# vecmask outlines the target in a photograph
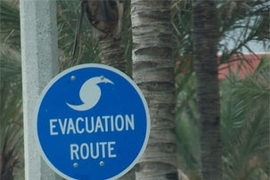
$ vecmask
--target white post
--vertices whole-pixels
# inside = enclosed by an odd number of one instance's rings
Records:
[[[55,0],[21,0],[20,3],[21,38],[22,62],[23,95],[24,128],[24,141],[25,163],[25,180],[51,180],[60,179],[60,177],[53,172],[44,162],[40,155],[37,142],[35,139],[35,126],[36,120],[34,116],[34,111],[36,107],[37,100],[42,90],[54,75],[56,75],[58,71],[57,43],[56,12],[56,4]]]

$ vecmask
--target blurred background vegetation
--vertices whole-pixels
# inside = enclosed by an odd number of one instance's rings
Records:
[[[259,65],[252,74],[240,78],[237,74],[229,73],[225,79],[220,80],[221,107],[223,164],[223,174],[225,180],[269,180],[269,137],[269,118],[270,62],[269,52],[268,55],[257,57],[257,59],[261,58]],[[0,93],[0,164],[1,180],[24,179],[22,97],[22,91],[20,53],[20,28],[19,5],[18,0],[5,0],[0,3]],[[174,35],[173,42],[175,66],[175,83],[177,99],[176,115],[179,159],[179,169],[191,180],[200,179],[199,149],[197,123],[198,117],[196,105],[195,88],[195,78],[192,66],[192,53],[191,0],[172,0],[171,15]],[[250,53],[256,55],[251,44],[262,47],[262,51],[269,51],[270,45],[270,3],[266,0],[247,0],[243,1],[227,0],[219,0],[217,4],[219,23],[219,60],[221,64],[228,63],[235,54],[238,58],[232,60],[246,61],[244,53]],[[78,48],[75,59],[72,59],[72,52],[76,31],[76,25],[80,11],[79,1],[57,0],[59,58],[60,66],[59,71],[78,64],[84,63],[99,62],[99,51],[96,42],[92,36],[90,26],[85,17],[78,42]],[[130,67],[132,42],[129,10],[126,10],[122,40],[125,47],[125,54]]]

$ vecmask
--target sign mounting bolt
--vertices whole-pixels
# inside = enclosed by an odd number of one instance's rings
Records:
[[[104,166],[105,165],[104,161],[100,161],[99,165],[100,163],[100,166]]]
[[[75,168],[77,168],[79,166],[78,163],[74,163],[73,166]]]
[[[74,76],[71,76],[71,80],[73,81],[76,80],[76,76],[72,75]]]

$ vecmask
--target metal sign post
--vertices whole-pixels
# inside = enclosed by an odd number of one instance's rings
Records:
[[[52,0],[21,0],[20,3],[21,38],[22,62],[23,93],[24,131],[24,141],[25,163],[25,180],[51,180],[60,179],[46,164],[42,159],[38,150],[38,143],[34,137],[35,129],[35,125],[34,110],[40,93],[53,76],[57,74],[58,69],[57,50],[57,39],[56,16],[56,2]]]

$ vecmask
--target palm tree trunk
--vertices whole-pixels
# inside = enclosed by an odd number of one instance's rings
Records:
[[[101,63],[104,64],[111,66],[126,73],[127,71],[126,66],[127,62],[124,54],[124,49],[121,41],[120,40],[116,40],[112,37],[108,36],[102,39],[99,39],[98,44],[100,52],[100,55]],[[134,169],[131,169],[130,171],[123,176],[117,179],[120,180],[135,180],[135,174]]]
[[[200,140],[201,154],[202,176],[204,180],[221,180],[222,176],[221,163],[221,145],[220,122],[220,105],[219,88],[217,76],[218,71],[217,50],[217,43],[218,41],[217,36],[218,30],[216,9],[215,4],[215,0],[195,0],[193,3],[193,25],[194,31],[193,36],[194,42],[193,46],[194,60],[194,68],[196,73],[198,106],[200,118]]]
[[[149,1],[143,0],[131,0],[131,13],[133,44],[132,56],[133,60],[133,76],[134,80],[138,85],[142,91],[148,103],[151,119],[151,129],[149,141],[146,149],[142,157],[136,167],[136,179],[141,180],[160,180],[177,179],[177,173],[176,138],[174,116],[175,97],[174,90],[174,64],[172,60],[172,53],[171,40],[172,36],[170,18],[170,10],[171,0],[153,0]]]
[[[127,62],[125,57],[124,48],[122,43],[120,39],[116,39],[112,36],[109,34],[104,34],[104,32],[102,32],[96,29],[94,34],[99,38],[97,38],[100,55],[99,53],[101,63],[106,65],[111,66],[125,73],[127,73]],[[135,180],[135,174],[134,169],[132,169],[123,176],[117,179],[120,180]]]
[[[124,53],[124,49],[121,41],[119,40],[115,40],[115,39],[111,37],[107,37],[100,40],[99,41],[98,47],[99,45],[101,63],[104,64],[114,67],[124,72],[126,72],[126,59]]]

